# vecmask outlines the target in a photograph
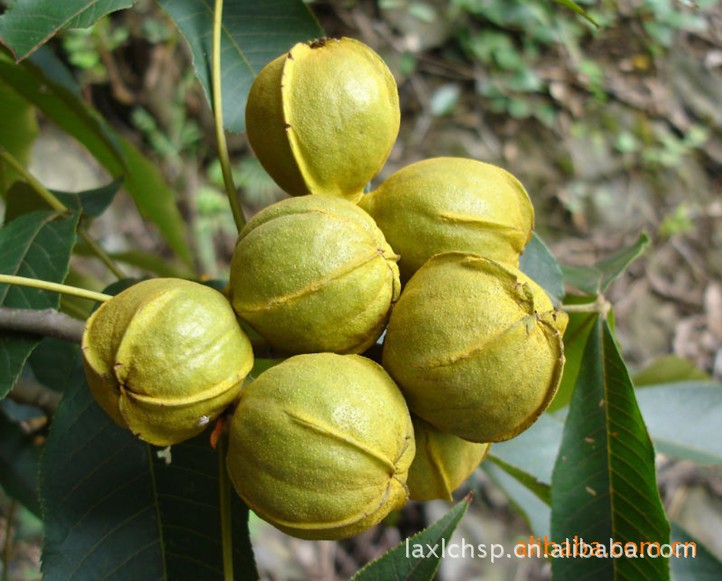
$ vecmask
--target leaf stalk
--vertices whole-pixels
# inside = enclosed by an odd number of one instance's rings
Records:
[[[215,0],[212,43],[212,100],[215,130],[218,149],[218,155],[223,177],[225,190],[228,198],[235,224],[239,232],[245,225],[245,218],[238,199],[233,179],[227,143],[224,130],[222,99],[221,41],[222,25],[223,0]]]
[[[0,284],[6,284],[34,288],[52,292],[75,296],[81,298],[99,302],[104,302],[112,298],[112,296],[105,294],[67,285],[42,280],[19,276],[0,274]]]

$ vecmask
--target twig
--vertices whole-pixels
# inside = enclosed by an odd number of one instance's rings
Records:
[[[36,407],[42,410],[48,418],[52,418],[57,410],[62,394],[52,390],[37,382],[25,379],[21,379],[15,385],[8,395],[9,398],[18,403]]]
[[[224,131],[222,103],[221,62],[221,42],[222,22],[223,0],[215,0],[212,45],[212,96],[214,123],[218,149],[218,155],[223,177],[225,189],[237,229],[239,231],[245,226],[245,218],[238,200],[233,178],[226,138]]]
[[[53,337],[77,343],[81,342],[84,329],[84,322],[52,309],[38,310],[0,307],[0,329],[15,331],[37,335]]]

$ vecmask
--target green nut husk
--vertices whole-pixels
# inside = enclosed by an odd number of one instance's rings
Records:
[[[484,443],[510,439],[529,427],[549,405],[560,382],[564,361],[562,335],[567,323],[566,313],[555,310],[545,291],[519,270],[479,256],[461,253],[445,253],[432,257],[409,281],[395,307],[389,322],[383,350],[383,365],[400,386],[406,397],[411,411],[440,430],[470,441]]]
[[[288,534],[307,539],[340,539],[355,535],[378,523],[407,500],[406,478],[415,450],[412,421],[401,392],[381,366],[363,356],[320,353],[294,356],[266,371],[244,389],[230,424],[227,464],[230,477],[237,492],[249,507],[262,518]]]
[[[261,164],[282,189],[292,195],[321,194],[341,196],[355,202],[361,197],[364,187],[382,168],[396,140],[400,123],[400,111],[396,83],[388,68],[379,56],[365,44],[349,38],[319,40],[308,43],[298,43],[287,53],[272,61],[262,69],[251,87],[246,108],[246,125],[249,142]]]
[[[449,157],[439,157],[416,162],[399,170],[386,179],[378,188],[362,198],[358,204],[373,217],[389,243],[400,256],[399,266],[402,280],[406,281],[432,256],[439,253],[455,251],[479,254],[517,267],[520,254],[530,239],[534,223],[534,210],[526,190],[514,176],[500,167],[470,159]]]
[[[453,492],[460,487],[479,465],[487,454],[490,446],[488,443],[473,443],[447,433],[443,433],[416,416],[412,416],[416,446],[416,454],[409,470],[407,482],[410,500],[423,501],[438,499],[451,501]]]
[[[397,258],[370,217],[355,205],[341,198],[325,196],[305,196],[286,199],[264,209],[251,219],[241,232],[232,258],[230,281],[233,306],[237,314],[277,350],[290,354],[317,352],[362,353],[376,341],[386,324],[390,311],[400,292]]]
[[[243,382],[253,365],[253,355],[250,343],[240,327],[231,306],[221,293],[204,285],[179,279],[152,279],[137,283],[101,305],[88,319],[82,342],[83,362],[90,390],[98,403],[118,425],[128,429],[144,441],[160,446],[176,444],[197,435],[237,398]]]

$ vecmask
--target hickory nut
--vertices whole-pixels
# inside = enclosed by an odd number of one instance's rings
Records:
[[[118,425],[127,428],[144,441],[160,446],[176,444],[198,434],[237,398],[243,381],[254,363],[250,342],[240,328],[231,306],[221,293],[204,285],[179,279],[151,279],[135,284],[101,305],[89,318],[82,340],[83,362],[90,390],[98,403]]]
[[[412,416],[416,446],[416,454],[409,470],[407,482],[410,499],[420,501],[439,499],[450,501],[453,493],[472,473],[484,459],[490,447],[489,443],[473,443],[447,433],[442,433],[418,417]]]
[[[354,204],[344,199],[327,196],[305,196],[283,200],[264,209],[251,219],[241,232],[232,258],[230,281],[233,306],[237,314],[279,351],[292,354],[314,352],[361,353],[374,343],[385,327],[391,307],[398,297],[400,287],[396,256],[371,218]]]
[[[555,310],[545,291],[519,270],[479,256],[460,253],[444,253],[431,258],[408,282],[390,318],[383,350],[383,365],[400,386],[406,397],[411,411],[440,430],[474,442],[492,442],[510,439],[529,427],[549,405],[560,382],[564,360],[562,337],[567,321],[566,313]]]
[[[231,422],[227,460],[229,474],[238,494],[254,512],[286,533],[306,539],[338,539],[355,535],[380,522],[391,510],[401,507],[407,500],[406,478],[415,450],[412,422],[403,396],[393,381],[378,364],[361,356],[319,353],[294,356],[264,372],[243,390]]]
[[[519,180],[502,168],[472,159],[441,157],[416,162],[394,173],[375,190],[363,197],[359,205],[373,217],[389,243],[400,256],[399,266],[404,282],[431,257],[442,252],[459,251],[475,253],[518,267],[519,256],[530,239],[534,222],[534,211],[529,196]]]
[[[262,69],[251,87],[246,108],[246,125],[249,142],[259,161],[282,189],[292,195],[321,194],[341,196],[355,202],[361,197],[364,187],[378,172],[386,160],[397,137],[400,121],[400,111],[396,84],[387,66],[375,52],[363,43],[349,38],[319,40],[297,44],[287,53],[272,61]]]

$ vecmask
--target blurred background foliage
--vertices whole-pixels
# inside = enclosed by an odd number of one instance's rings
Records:
[[[653,369],[657,362],[688,362],[703,375],[722,379],[722,3],[714,0],[579,0],[597,27],[550,0],[319,0],[306,2],[329,36],[359,37],[384,57],[398,81],[402,107],[402,130],[388,163],[371,187],[402,166],[423,158],[446,155],[465,156],[499,164],[518,176],[530,192],[537,212],[537,228],[562,263],[587,265],[636,239],[642,230],[652,237],[652,248],[609,292],[616,311],[617,333],[626,361],[636,371]],[[66,31],[50,45],[75,76],[84,95],[119,132],[147,152],[177,191],[179,207],[189,223],[196,266],[208,279],[225,278],[236,233],[225,199],[208,104],[193,74],[188,48],[164,12],[149,0],[138,0],[133,9],[115,13],[87,29]],[[252,522],[259,565],[270,578],[344,578],[413,531],[412,527],[445,513],[446,504],[410,505],[397,528],[374,529],[355,541],[310,543],[281,536],[262,522]],[[659,481],[669,514],[722,556],[718,532],[722,529],[722,476],[718,470],[661,459]],[[87,152],[42,118],[29,169],[49,188],[77,192],[107,183],[107,176]],[[471,508],[481,519],[464,519],[459,534],[482,543],[511,543],[529,536],[527,526],[492,482],[493,469],[477,472],[469,484],[480,500]],[[114,208],[93,224],[94,235],[113,254],[139,248],[160,256],[170,255],[159,237],[144,226],[131,201],[120,194]],[[0,546],[8,548],[9,524],[15,522],[13,556],[4,555],[5,578],[37,578],[39,527],[30,514],[3,497],[0,521]],[[248,215],[283,196],[254,158],[243,135],[230,135],[231,156],[244,207]],[[440,578],[548,578],[548,565],[541,560],[489,562],[456,560],[443,563]],[[88,287],[101,289],[111,281],[90,262],[75,261],[71,277]]]

